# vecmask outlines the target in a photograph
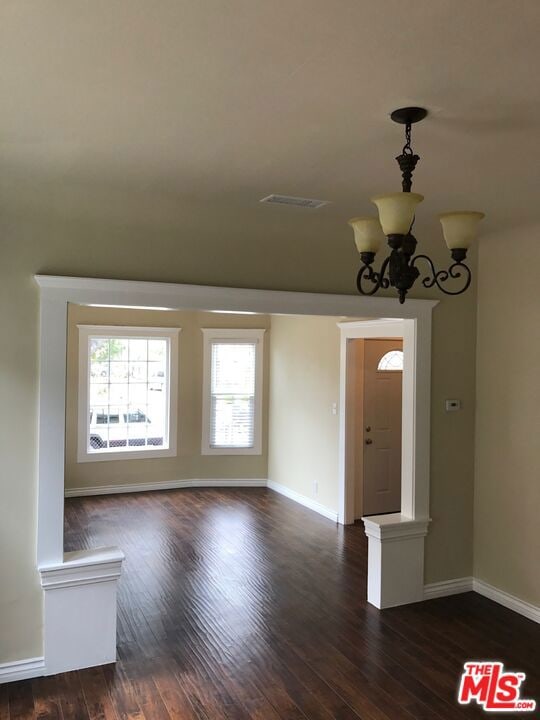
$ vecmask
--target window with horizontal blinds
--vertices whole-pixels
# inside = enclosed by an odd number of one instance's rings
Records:
[[[212,340],[211,345],[210,421],[210,434],[209,443],[211,448],[253,448],[255,439],[255,402],[256,380],[256,356],[257,346],[256,342],[244,342],[220,340]]]

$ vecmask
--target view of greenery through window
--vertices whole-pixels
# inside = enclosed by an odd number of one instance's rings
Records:
[[[106,338],[92,337],[89,341],[89,420],[87,448],[89,452],[97,452],[166,446],[168,441],[166,422],[168,380],[167,376],[168,358],[168,340],[160,338]]]

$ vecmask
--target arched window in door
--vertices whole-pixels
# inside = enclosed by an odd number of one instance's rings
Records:
[[[403,371],[403,352],[400,350],[391,350],[383,355],[378,364],[377,371]]]

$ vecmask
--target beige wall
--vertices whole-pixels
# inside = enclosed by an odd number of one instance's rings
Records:
[[[337,318],[280,318],[272,318],[269,460],[269,478],[336,511],[338,500],[338,417],[331,414],[331,403],[339,401],[339,378],[340,346]],[[468,299],[457,297],[453,306],[443,301],[434,311],[431,430],[431,524],[426,543],[426,583],[466,576],[472,572],[472,534],[474,447],[474,367],[475,329],[474,312],[467,313]],[[445,413],[446,398],[462,399],[462,410],[457,413]],[[319,487],[318,494],[313,490],[315,478]],[[287,405],[288,396],[298,401]]]
[[[472,294],[444,299],[434,310],[433,320],[432,361],[431,444],[430,525],[426,542],[426,583],[468,576],[472,569],[474,454],[475,430],[475,378],[476,314],[471,302]],[[445,412],[445,399],[461,399],[462,409],[458,412]]]
[[[339,318],[325,317],[309,317],[305,318],[274,316],[272,320],[272,343],[270,351],[270,405],[268,478],[318,502],[336,512],[338,508],[338,414],[332,415],[332,403],[339,403],[340,351],[340,334],[337,325]]]
[[[37,273],[323,292],[354,293],[354,278],[357,256],[346,228],[334,243],[314,241],[309,228],[292,238],[283,234],[278,219],[268,221],[257,238],[237,224],[237,233],[225,235],[209,215],[195,219],[185,205],[185,220],[179,221],[177,198],[167,213],[161,205],[151,228],[139,219],[138,208],[147,201],[142,193],[135,203],[109,189],[86,188],[68,205],[58,202],[54,186],[37,182],[32,206],[4,206],[0,215],[0,235],[2,239],[2,262],[0,266],[0,328],[3,336],[0,351],[0,396],[9,413],[0,414],[0,624],[0,663],[41,655],[42,596],[36,565],[36,510],[37,496],[36,451],[39,294],[32,276]],[[431,512],[433,519],[426,545],[426,578],[431,582],[470,574],[472,566],[473,416],[476,299],[474,286],[464,297],[444,298],[434,312]],[[445,415],[443,408],[444,397],[461,397],[464,403],[463,412]],[[448,258],[441,241],[433,255],[442,265]],[[417,289],[412,296],[438,297],[438,293]],[[238,217],[238,209],[220,208]]]
[[[85,307],[70,304],[68,315],[66,465],[65,483],[67,488],[127,484],[141,482],[161,482],[197,478],[267,478],[268,370],[269,332],[265,333],[264,351],[263,410],[263,453],[259,456],[240,455],[218,456],[201,456],[203,353],[203,328],[270,328],[270,317],[262,315],[238,315],[196,312],[138,310]],[[182,328],[179,339],[178,425],[177,457],[155,458],[82,463],[77,462],[78,324],[177,327]]]
[[[476,425],[477,445],[474,515],[474,576],[535,605],[540,605],[540,458],[539,442],[540,422],[540,295],[538,289],[538,275],[540,267],[540,225],[491,237],[481,248],[481,269],[478,288],[477,418]]]

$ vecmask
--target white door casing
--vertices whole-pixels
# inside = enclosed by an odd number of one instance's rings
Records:
[[[421,313],[414,319],[402,315],[401,319],[382,318],[378,320],[345,322],[339,323],[341,334],[340,405],[340,490],[339,513],[340,522],[347,524],[355,522],[354,481],[347,459],[350,455],[350,440],[347,436],[347,420],[350,415],[347,406],[347,387],[350,376],[347,365],[348,355],[348,340],[358,338],[402,338],[404,358],[402,393],[402,441],[401,514],[377,515],[363,518],[368,541],[368,602],[380,608],[420,601],[423,597],[424,557],[424,540],[429,524],[430,401],[431,391],[431,309],[435,303],[430,301],[429,313]]]

